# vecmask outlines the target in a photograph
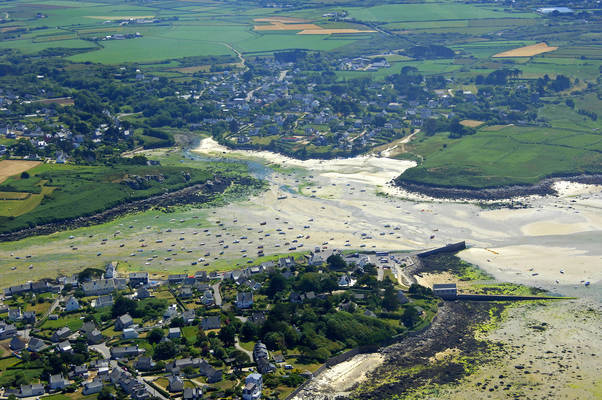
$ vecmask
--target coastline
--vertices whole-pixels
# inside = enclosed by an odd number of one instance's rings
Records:
[[[512,185],[479,189],[475,189],[456,187],[446,187],[395,179],[390,184],[412,193],[418,193],[436,199],[459,200],[482,200],[486,201],[505,200],[511,200],[518,197],[535,196],[555,196],[559,193],[555,188],[555,183],[564,181],[589,185],[602,185],[602,174],[594,174],[592,175],[582,174],[578,175],[546,178],[532,185]]]
[[[225,178],[210,187],[205,184],[195,184],[191,186],[171,192],[161,194],[138,200],[130,201],[90,215],[86,215],[47,223],[32,227],[4,233],[0,233],[0,242],[6,242],[15,241],[34,236],[46,235],[65,230],[71,230],[79,228],[101,224],[131,213],[141,212],[157,206],[162,207],[190,204],[203,204],[212,201],[216,193],[223,192],[226,188],[232,184],[242,184],[249,179],[236,180],[229,178]]]
[[[462,201],[475,202],[512,201],[534,196],[556,196],[560,193],[556,184],[564,182],[587,185],[602,185],[602,174],[586,174],[559,176],[546,178],[534,184],[520,184],[478,189],[455,187],[446,187],[406,181],[398,179],[403,172],[412,167],[416,166],[416,162],[407,160],[401,160],[385,157],[378,157],[371,154],[363,154],[350,157],[344,157],[324,159],[300,159],[280,153],[267,150],[248,149],[235,147],[228,147],[221,144],[210,137],[201,140],[197,147],[193,149],[194,152],[207,154],[216,153],[222,156],[229,155],[259,159],[272,163],[281,164],[286,167],[295,167],[323,171],[343,166],[350,166],[355,163],[362,166],[374,165],[391,171],[389,179],[372,183],[385,188],[384,193],[401,195],[409,200],[424,201]],[[351,169],[349,173],[355,172]]]

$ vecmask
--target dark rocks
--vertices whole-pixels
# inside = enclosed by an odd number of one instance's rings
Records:
[[[462,200],[466,199],[475,200],[499,200],[532,195],[557,195],[557,193],[553,188],[553,183],[561,180],[565,180],[588,184],[602,184],[602,175],[584,175],[561,177],[545,179],[534,185],[517,185],[478,189],[455,187],[448,187],[436,186],[403,180],[399,178],[391,182],[407,191],[414,192],[436,198],[455,199]]]

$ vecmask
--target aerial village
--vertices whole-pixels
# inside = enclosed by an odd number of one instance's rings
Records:
[[[119,262],[109,262],[104,269],[88,268],[78,274],[5,287],[0,308],[0,349],[4,352],[0,376],[4,397],[30,398],[56,393],[98,394],[98,399],[126,395],[138,400],[152,398],[178,398],[187,399],[240,397],[244,399],[283,398],[306,380],[330,357],[362,345],[384,342],[428,322],[436,310],[436,301],[431,290],[414,284],[406,293],[394,287],[391,273],[375,267],[373,262],[386,261],[400,266],[411,265],[414,255],[379,253],[363,254],[331,250],[326,253],[318,248],[304,255],[284,256],[246,268],[225,272],[198,271],[194,275],[182,274],[159,276],[145,272],[122,271]],[[345,330],[349,326],[357,332],[354,336]]]

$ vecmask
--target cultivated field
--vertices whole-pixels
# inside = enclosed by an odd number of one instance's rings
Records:
[[[255,25],[253,30],[260,31],[280,31],[297,30],[299,31],[309,29],[319,30],[323,29],[317,25],[305,23],[306,24],[292,23],[283,23],[274,21],[267,25]]]
[[[313,35],[336,34],[348,34],[369,33],[375,32],[377,31],[369,30],[347,29],[343,28],[337,29],[329,29],[321,28],[319,29],[307,29],[297,33],[300,35]]]
[[[272,23],[276,22],[285,23],[300,23],[311,22],[308,20],[299,18],[285,17],[265,17],[263,18],[254,18],[255,23],[256,22],[270,22]]]
[[[363,30],[351,28],[335,28],[333,29],[321,27],[315,24],[307,23],[284,23],[280,21],[273,21],[273,19],[269,25],[254,25],[254,31],[300,31],[296,34],[303,35],[317,35],[340,34],[346,34],[369,33],[376,32],[373,30]],[[266,19],[257,19],[254,21],[264,20]]]
[[[554,51],[558,49],[558,47],[548,46],[548,43],[543,42],[536,44],[522,47],[499,53],[492,56],[493,58],[512,57],[531,57],[536,55]]]
[[[460,121],[460,125],[461,124],[464,126],[474,128],[478,127],[484,124],[486,122],[475,120],[467,120],[469,119]]]
[[[133,15],[125,16],[121,15],[119,16],[86,16],[86,18],[96,19],[103,20],[111,21],[118,20],[141,19],[148,19],[156,17],[153,15]]]
[[[8,177],[19,174],[32,168],[42,163],[38,161],[7,160],[2,160],[0,163],[0,183],[4,182]]]

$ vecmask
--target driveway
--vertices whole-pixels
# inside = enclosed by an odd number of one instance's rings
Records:
[[[220,307],[222,306],[222,299],[220,291],[220,283],[218,282],[212,286],[214,297],[215,304]]]
[[[95,345],[90,345],[89,348],[90,349],[100,354],[101,354],[104,359],[110,359],[111,355],[110,354],[110,349],[107,347],[105,342],[103,342],[103,343]]]

